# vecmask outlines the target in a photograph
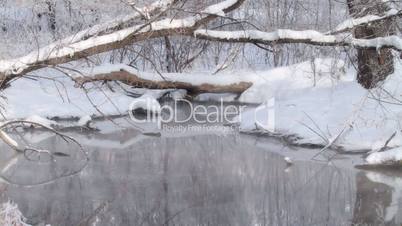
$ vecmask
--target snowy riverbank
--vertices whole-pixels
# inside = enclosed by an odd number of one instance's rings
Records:
[[[347,151],[365,151],[374,153],[367,160],[368,164],[379,164],[391,161],[395,163],[402,160],[399,148],[402,144],[402,69],[399,61],[396,65],[396,72],[387,79],[381,87],[371,90],[365,90],[353,80],[354,72],[350,71],[337,84],[319,83],[314,87],[297,87],[293,90],[292,84],[283,89],[287,95],[282,95],[277,92],[270,96],[265,96],[265,100],[275,96],[275,129],[274,134],[263,127],[268,121],[271,107],[265,104],[243,114],[240,123],[241,131],[249,133],[265,133],[278,136],[284,136],[294,145],[317,145],[326,148],[340,148]],[[271,83],[259,84],[257,91],[266,93],[279,88]],[[281,75],[277,73],[276,77],[281,81]],[[376,153],[388,149],[392,149],[386,152]],[[282,84],[286,84],[286,78]],[[293,91],[289,92],[288,87]]]
[[[275,133],[288,135],[292,134],[300,139],[293,141],[298,144],[311,144],[326,145],[331,142],[338,147],[342,147],[348,150],[376,150],[383,147],[389,138],[396,133],[392,140],[388,142],[388,147],[396,147],[402,145],[401,129],[402,111],[402,71],[400,65],[397,65],[397,72],[388,78],[380,88],[367,91],[353,80],[353,72],[349,73],[344,79],[336,84],[319,84],[314,87],[306,87],[296,88],[294,92],[287,92],[288,95],[271,95],[276,98],[275,104],[276,118],[275,123],[276,128]],[[256,120],[264,123],[264,118],[268,115],[266,106],[262,111],[260,106],[256,117],[254,117],[255,111],[251,111],[244,114],[241,120],[241,130],[247,132],[264,132],[263,128],[256,126]],[[259,90],[271,90],[270,84],[261,84]]]
[[[398,62],[396,73],[389,77],[382,87],[374,90],[367,91],[354,81],[354,70],[346,70],[342,62],[326,59],[318,59],[313,62],[307,62],[296,65],[265,71],[249,71],[227,72],[215,75],[211,75],[207,73],[185,74],[164,74],[165,79],[173,79],[181,76],[189,82],[193,81],[198,84],[207,81],[219,84],[244,81],[255,84],[239,97],[239,101],[246,103],[254,103],[261,104],[255,118],[255,110],[243,113],[239,122],[241,131],[249,133],[267,133],[264,127],[269,109],[263,109],[269,99],[275,98],[275,131],[272,135],[292,137],[292,143],[300,145],[309,144],[341,148],[348,151],[364,150],[371,151],[376,151],[384,147],[387,142],[387,148],[392,148],[402,146],[401,122],[402,118],[402,68]],[[80,89],[74,88],[74,83],[62,75],[53,72],[52,78],[57,80],[42,79],[35,81],[28,79],[20,79],[14,82],[11,87],[5,90],[2,94],[5,98],[5,114],[8,120],[25,118],[35,115],[48,118],[57,117],[83,117],[105,115],[126,114],[129,107],[134,98],[126,95],[126,87],[113,86],[113,89],[99,84],[91,87],[87,93]],[[133,92],[157,99],[166,92],[132,89]],[[214,95],[204,95],[199,99],[213,99]],[[149,73],[141,76],[156,79],[155,75]],[[236,96],[228,95],[224,101],[231,101]],[[113,70],[121,66],[113,66],[108,69]],[[104,71],[106,67],[94,69]]]

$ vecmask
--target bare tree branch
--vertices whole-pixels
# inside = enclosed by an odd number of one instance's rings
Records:
[[[379,21],[391,19],[402,16],[402,10],[392,9],[388,11],[387,11],[384,16],[372,15],[368,15],[363,17],[357,18],[352,18],[345,21],[339,24],[334,31],[331,31],[326,34],[331,35],[347,32],[348,32],[354,28],[360,26],[366,25],[375,22],[379,22]]]
[[[270,45],[277,44],[282,44],[301,43],[320,46],[347,46],[359,48],[372,49],[391,48],[398,51],[402,51],[402,39],[397,36],[393,36],[370,39],[358,39],[348,36],[344,36],[327,35],[313,30],[301,31],[279,29],[279,30],[272,32],[266,32],[255,30],[231,31],[225,31],[207,30],[196,30],[194,33],[195,37],[202,39],[213,41],[226,42],[235,43],[233,42],[260,44]]]
[[[116,31],[110,34],[96,36],[77,42],[61,46],[57,42],[42,48],[27,55],[16,59],[5,61],[0,61],[0,80],[3,87],[8,81],[14,78],[19,77],[29,72],[51,65],[62,64],[97,54],[110,51],[114,49],[118,49],[130,44],[152,38],[176,35],[192,35],[194,30],[214,19],[223,13],[227,13],[239,7],[245,0],[227,0],[208,7],[196,15],[181,19],[165,19],[157,21],[150,21],[144,24],[139,25]]]
[[[142,17],[146,14],[162,12],[179,0],[167,0],[155,3],[141,13],[137,12],[128,18],[100,25],[96,29],[83,31],[74,36],[49,45],[20,58],[0,62],[0,88],[4,88],[10,80],[24,75],[29,72],[52,65],[62,64],[124,47],[133,43],[153,38],[172,36],[194,36],[199,39],[224,42],[232,42],[274,45],[272,44],[302,43],[320,46],[347,46],[364,49],[374,49],[391,48],[400,51],[402,50],[402,39],[397,36],[380,37],[371,39],[357,39],[349,35],[332,35],[310,30],[306,31],[280,30],[272,32],[265,32],[257,30],[229,31],[202,30],[198,29],[212,20],[240,7],[245,0],[227,0],[208,7],[192,16],[180,19],[160,19],[160,15],[139,25],[132,25],[133,19]],[[352,19],[353,26],[380,20],[384,20],[396,15],[400,15],[401,11],[391,10],[384,16],[375,16],[368,18]]]

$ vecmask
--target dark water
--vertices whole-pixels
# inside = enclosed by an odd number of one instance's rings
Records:
[[[296,161],[294,165],[288,166],[278,152],[298,154],[298,150],[291,150],[280,145],[268,142],[262,144],[259,138],[234,134],[225,135],[215,134],[162,134],[162,136],[144,136],[134,128],[116,129],[104,122],[105,129],[98,133],[72,133],[84,146],[90,158],[87,166],[78,174],[43,185],[27,186],[1,184],[2,201],[11,200],[17,203],[22,212],[31,224],[46,223],[53,225],[400,225],[402,221],[401,205],[402,177],[395,173],[385,172],[367,172],[310,161]],[[8,164],[8,168],[2,171],[3,176],[14,183],[23,184],[37,183],[71,173],[83,166],[83,155],[70,145],[66,145],[64,140],[46,133],[26,133],[25,138],[37,145],[70,154],[70,157],[61,157],[52,162],[31,162],[20,156],[13,157],[13,153],[7,148],[1,149],[3,167]]]

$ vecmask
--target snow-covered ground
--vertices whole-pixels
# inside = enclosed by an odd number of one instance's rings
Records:
[[[60,73],[48,70],[41,70],[37,74],[49,76],[54,80],[44,79],[35,80],[25,78],[19,79],[12,83],[12,86],[3,91],[5,110],[4,114],[7,119],[25,118],[34,115],[45,117],[81,117],[89,115],[102,115],[125,114],[134,99],[130,97],[119,87],[114,87],[113,91],[107,87],[98,84],[88,88],[89,93],[74,87],[74,82]],[[224,85],[229,83],[250,82],[256,84],[239,98],[241,102],[250,103],[261,103],[271,96],[283,96],[302,91],[301,88],[306,88],[314,85],[314,78],[311,67],[311,61],[302,64],[266,71],[241,71],[221,73],[216,75],[206,72],[175,74],[163,74],[163,79],[159,74],[139,72],[132,68],[124,65],[106,65],[89,69],[81,69],[82,73],[87,75],[91,74],[106,73],[112,71],[126,70],[146,79],[157,81],[170,80],[191,83],[195,85],[206,83],[218,85]],[[336,78],[330,78],[331,74],[337,77],[342,76],[342,64],[337,63],[337,69],[331,73],[331,69],[335,61],[321,59],[314,61],[317,67],[316,78],[316,83],[330,85],[336,82]],[[152,98],[157,99],[167,91],[138,89],[132,90],[125,88],[139,94],[144,94],[142,98]],[[196,99],[204,101],[224,98],[225,101],[232,101],[237,95],[203,94]],[[180,91],[172,93],[177,98],[186,94]]]
[[[348,151],[363,150],[379,151],[395,133],[395,135],[388,143],[389,149],[402,146],[401,124],[402,116],[402,69],[400,62],[396,63],[396,73],[389,77],[381,88],[368,91],[361,87],[354,79],[355,71],[345,69],[343,62],[330,59],[317,59],[299,64],[265,71],[245,71],[225,72],[215,75],[206,72],[177,74],[163,74],[164,79],[158,74],[133,72],[146,79],[159,80],[165,79],[188,82],[198,85],[206,82],[219,85],[224,84],[242,82],[252,82],[254,85],[239,97],[239,101],[246,103],[262,104],[259,108],[243,113],[239,119],[240,129],[244,132],[270,132],[264,130],[264,124],[269,118],[267,102],[275,97],[275,130],[273,135],[292,135],[294,144],[314,144],[324,146],[341,147]],[[99,84],[92,86],[87,94],[82,89],[74,88],[74,82],[61,77],[57,77],[63,84],[49,80],[33,81],[29,79],[20,79],[12,83],[11,87],[6,89],[2,94],[5,98],[5,115],[7,119],[26,118],[31,116],[52,117],[75,117],[86,118],[90,116],[126,114],[134,98],[126,95],[123,89],[129,89],[133,92],[143,94],[142,98],[152,98],[157,106],[157,99],[166,93],[166,91],[153,91],[113,86],[113,90]],[[98,67],[90,71],[81,70],[90,74],[123,69],[131,71],[135,69],[120,65],[110,66]],[[215,100],[224,97],[224,101],[232,101],[237,97],[233,95],[202,94],[197,100]],[[176,98],[184,96],[185,92],[179,91],[171,95]]]
[[[391,164],[389,165],[396,164],[400,164],[400,163],[402,160],[402,146],[401,148],[397,148],[393,149],[383,152],[375,152],[369,155],[366,159],[367,163],[370,164],[374,165],[385,164]]]
[[[34,81],[30,79],[20,79],[12,83],[11,87],[2,92],[2,96],[6,98],[4,101],[5,115],[7,119],[22,119],[34,115],[45,117],[80,117],[90,115],[98,115],[103,114],[107,115],[122,114],[127,113],[127,108],[133,99],[121,92],[113,92],[105,87],[99,87],[87,94],[84,90],[80,89],[74,88],[74,84],[70,79],[64,78],[58,78],[63,83],[46,80],[42,80]]]
[[[296,79],[289,82],[289,78],[281,73],[272,76],[282,82],[283,88],[271,82],[263,83],[247,91],[243,97],[252,91],[256,93],[255,96],[262,96],[266,100],[272,97],[276,97],[275,108],[275,133],[279,135],[294,135],[296,144],[315,144],[326,146],[330,144],[334,147],[341,147],[350,151],[359,150],[379,151],[395,133],[393,139],[388,142],[388,147],[397,147],[402,145],[401,127],[402,113],[401,97],[402,91],[402,73],[401,66],[397,64],[396,73],[388,78],[381,88],[368,91],[355,82],[352,75],[356,74],[352,70],[341,78],[338,83],[330,83],[327,77],[315,86],[308,85],[309,78],[303,77],[301,71],[309,69],[305,67],[294,73]],[[259,124],[264,124],[269,116],[269,108],[264,105],[243,114],[240,120],[241,130],[245,132],[261,132],[262,128]]]

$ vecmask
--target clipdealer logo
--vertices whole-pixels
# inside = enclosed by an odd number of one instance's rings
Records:
[[[165,105],[161,106],[158,101],[151,97],[147,98],[139,98],[134,100],[129,107],[129,115],[131,120],[135,123],[150,123],[157,124],[159,130],[160,129],[174,131],[179,130],[183,131],[190,130],[215,130],[223,127],[216,124],[221,124],[230,125],[229,128],[234,129],[234,125],[240,122],[248,120],[253,120],[258,127],[271,132],[275,132],[275,99],[273,98],[266,103],[254,109],[246,110],[246,106],[225,104],[223,100],[221,100],[216,104],[200,105],[196,105],[185,99],[179,99],[175,100],[173,105]],[[181,118],[177,112],[184,108],[188,109],[188,114]],[[136,114],[135,111],[142,108],[144,114]],[[251,111],[253,115],[249,115]],[[166,124],[169,124],[171,128]]]

